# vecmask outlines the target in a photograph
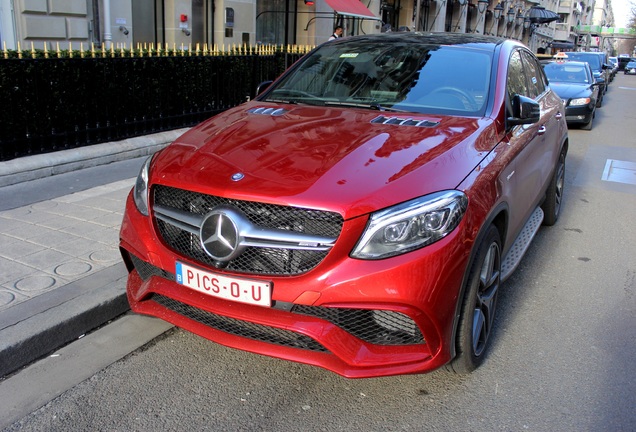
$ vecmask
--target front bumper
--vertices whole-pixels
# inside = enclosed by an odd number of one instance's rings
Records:
[[[569,124],[585,124],[589,123],[592,119],[594,114],[594,108],[591,103],[583,106],[567,106],[565,110],[566,116],[566,122]]]
[[[174,279],[175,261],[189,261],[163,245],[148,217],[139,215],[129,195],[121,233],[120,249],[129,271],[127,294],[133,311],[161,318],[194,333],[223,345],[252,352],[322,367],[346,377],[355,378],[425,372],[436,369],[448,362],[453,354],[453,329],[458,298],[470,250],[465,246],[469,243],[462,235],[461,225],[447,237],[423,249],[390,259],[375,261],[354,260],[347,256],[365,225],[365,220],[347,221],[335,248],[321,264],[307,273],[291,277],[248,276],[253,279],[262,279],[273,283],[272,307],[255,306],[209,296],[179,284]],[[202,267],[201,263],[189,262],[193,266]],[[219,269],[208,270],[219,273]]]

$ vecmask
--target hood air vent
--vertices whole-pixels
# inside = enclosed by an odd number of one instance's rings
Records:
[[[270,108],[262,107],[256,107],[258,108],[253,108],[248,110],[247,112],[251,114],[267,115],[274,116],[280,116],[284,114],[288,111],[282,108],[274,108],[268,107]]]
[[[371,123],[404,126],[429,127],[434,127],[440,124],[438,122],[434,122],[429,120],[421,119],[408,118],[394,117],[388,117],[380,115],[372,120],[371,119]]]

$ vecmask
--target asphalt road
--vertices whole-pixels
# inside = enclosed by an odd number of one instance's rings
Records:
[[[105,367],[95,365],[144,323],[128,316],[125,322],[112,324],[66,347],[58,357],[47,359],[22,372],[20,396],[44,398],[54,382],[66,383],[67,391],[6,429],[10,431],[67,431],[71,430],[138,431],[173,430],[265,431],[284,430],[296,431],[389,430],[412,431],[445,430],[480,431],[636,431],[636,223],[636,170],[617,169],[621,161],[636,164],[636,77],[619,75],[609,89],[592,131],[571,130],[570,150],[566,164],[566,192],[561,218],[555,226],[541,229],[518,269],[502,288],[494,338],[486,364],[469,376],[460,377],[441,369],[430,374],[349,381],[322,369],[231,350],[175,328]]]

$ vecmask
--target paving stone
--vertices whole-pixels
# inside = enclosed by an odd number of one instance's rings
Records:
[[[49,267],[53,263],[62,263],[70,261],[75,258],[71,256],[51,249],[43,249],[35,253],[25,256],[16,258],[15,261],[16,261],[36,269],[41,269]]]
[[[42,249],[42,246],[28,241],[18,241],[16,238],[14,242],[5,246],[0,246],[0,256],[9,259],[14,259],[25,256],[30,255],[39,251]]]
[[[0,257],[0,284],[5,284],[27,276],[39,273],[38,269],[13,261],[15,260]]]

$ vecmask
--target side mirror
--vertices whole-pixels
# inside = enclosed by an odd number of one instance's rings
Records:
[[[607,64],[603,64],[602,67],[602,69],[606,70],[608,69],[612,69],[613,67],[611,65]]]
[[[256,90],[256,96],[260,95],[263,92],[274,82],[270,80],[268,81],[261,82],[257,87]]]
[[[509,126],[526,124],[532,124],[538,122],[540,119],[540,107],[539,103],[532,99],[517,94],[513,96],[511,103],[511,116],[507,118],[507,123]]]

